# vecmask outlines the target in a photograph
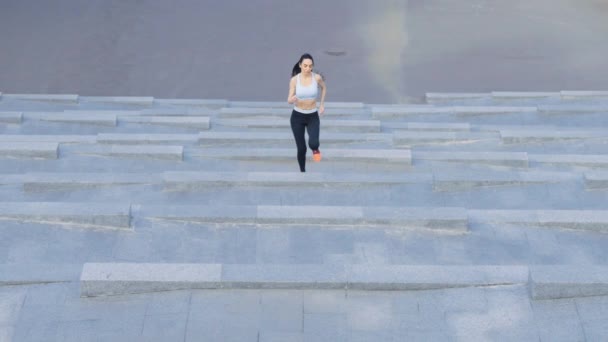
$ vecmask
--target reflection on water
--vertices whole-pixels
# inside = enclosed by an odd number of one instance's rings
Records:
[[[404,53],[408,43],[408,35],[406,29],[406,19],[407,1],[401,0],[382,0],[371,3],[365,16],[358,29],[364,43],[369,51],[368,60],[369,71],[372,75],[372,80],[384,91],[390,95],[392,101],[401,102],[405,99],[404,94],[402,67]]]

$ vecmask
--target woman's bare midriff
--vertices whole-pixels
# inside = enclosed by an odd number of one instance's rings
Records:
[[[316,99],[302,99],[304,100],[298,99],[295,104],[298,108],[305,110],[309,110],[317,108],[316,107]]]

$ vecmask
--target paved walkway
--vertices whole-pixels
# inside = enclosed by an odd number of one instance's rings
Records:
[[[533,106],[533,110],[496,112],[507,105],[486,94],[478,99],[420,107],[376,106],[359,103],[335,104],[336,132],[322,134],[330,144],[321,163],[310,164],[306,175],[295,174],[296,160],[283,152],[292,142],[276,142],[285,126],[253,127],[241,124],[269,116],[285,121],[280,110],[259,108],[283,106],[276,103],[244,103],[248,115],[226,124],[225,115],[234,115],[238,102],[170,104],[157,99],[73,98],[66,102],[20,100],[7,93],[0,100],[0,138],[2,142],[0,226],[0,341],[208,341],[483,341],[487,340],[602,341],[608,336],[604,323],[608,318],[605,273],[590,274],[586,266],[608,266],[606,200],[605,124],[606,101],[602,98],[566,100],[558,93],[543,99],[518,99],[516,105]],[[240,265],[283,266],[287,269],[312,265],[322,272],[300,274],[309,285],[284,289],[287,273],[251,275],[243,271],[244,282],[234,288],[168,290],[194,284],[178,273],[156,274],[134,272],[123,279],[112,278],[112,267],[120,263],[149,264],[216,264],[235,272]],[[468,266],[477,271],[453,278],[439,273],[436,285],[416,283],[417,279],[397,279],[393,286],[418,286],[418,291],[373,291],[324,289],[316,283],[330,270],[345,266],[393,267]],[[530,292],[535,283],[517,275],[502,280],[469,279],[489,265],[512,266],[560,265],[570,267],[553,290],[543,290],[553,299],[540,299]],[[81,280],[83,264],[104,263],[111,269],[97,296],[118,289],[148,291],[140,294],[87,297]],[[378,121],[380,133],[354,132],[370,140],[353,142],[348,121]],[[548,105],[563,108],[581,103],[601,108],[590,113],[570,111],[553,114],[538,110]],[[363,280],[358,287],[389,286],[389,277]],[[374,224],[352,226],[352,222],[375,219]],[[317,205],[303,216],[296,208]]]

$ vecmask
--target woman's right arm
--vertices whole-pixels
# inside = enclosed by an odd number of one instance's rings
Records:
[[[297,101],[297,97],[295,95],[296,82],[295,77],[291,77],[293,78],[290,81],[289,88],[289,92],[287,102],[290,104],[292,104],[296,102]]]

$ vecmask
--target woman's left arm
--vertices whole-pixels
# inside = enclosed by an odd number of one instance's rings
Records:
[[[326,93],[327,88],[322,76],[318,74],[317,75],[317,82],[319,86],[321,89],[321,98],[318,112],[319,112],[320,115],[323,115],[324,111],[324,104]]]

